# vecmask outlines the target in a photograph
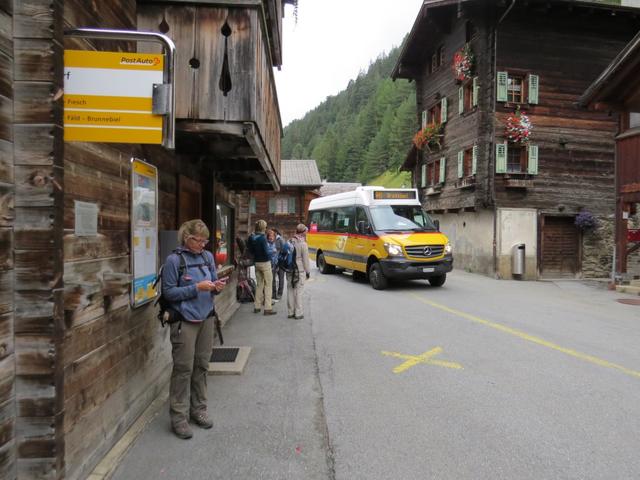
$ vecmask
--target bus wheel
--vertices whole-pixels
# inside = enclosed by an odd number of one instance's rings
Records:
[[[443,285],[445,283],[446,279],[446,274],[442,274],[442,275],[431,277],[428,280],[432,287],[439,287]]]
[[[382,290],[388,287],[388,280],[384,275],[380,263],[375,263],[371,265],[369,272],[369,280],[372,287],[377,290]]]
[[[322,274],[329,274],[334,272],[335,270],[333,266],[327,264],[323,253],[320,253],[317,258],[317,266],[319,270]]]

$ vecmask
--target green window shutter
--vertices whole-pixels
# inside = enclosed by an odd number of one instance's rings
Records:
[[[446,123],[448,115],[448,104],[447,97],[443,97],[441,100],[441,123]]]
[[[277,203],[276,198],[270,198],[269,200],[268,213],[272,214],[276,213],[277,205]]]
[[[255,214],[256,212],[257,205],[256,204],[256,198],[254,197],[250,197],[249,212],[251,214]]]
[[[538,174],[538,145],[528,145],[528,168],[527,170],[529,174]]]
[[[506,173],[507,167],[507,143],[496,143],[496,173]]]
[[[458,90],[458,113],[461,114],[464,112],[464,89],[465,88],[461,87]]]
[[[421,128],[423,129],[426,127],[427,123],[427,117],[428,119],[427,113],[429,113],[425,110],[423,110],[421,116]]]
[[[473,79],[472,94],[472,106],[474,107],[478,106],[478,98],[479,90],[478,81],[478,77],[474,77]]]
[[[439,182],[440,183],[444,183],[445,181],[445,169],[446,159],[445,157],[441,157],[440,163]]]
[[[295,214],[296,212],[296,198],[294,197],[289,197],[288,200],[288,213],[291,214]]]
[[[472,175],[475,175],[477,172],[478,149],[478,145],[474,145],[472,151]]]
[[[529,75],[528,94],[528,102],[531,104],[539,104],[539,75]]]
[[[427,166],[426,164],[422,164],[421,175],[421,188],[425,188],[426,186],[426,182]]]
[[[508,77],[508,72],[497,72],[497,101],[506,102],[508,99],[507,89]]]
[[[464,175],[464,151],[459,151],[457,155],[458,157],[458,178],[462,178]]]

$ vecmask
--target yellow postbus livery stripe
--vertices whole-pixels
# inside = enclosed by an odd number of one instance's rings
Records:
[[[149,96],[148,98],[138,97],[106,96],[90,95],[80,95],[64,94],[64,106],[65,110],[74,109],[90,109],[114,111],[115,110],[125,110],[129,111],[133,110],[151,113],[152,109],[152,100]]]
[[[160,54],[129,53],[123,52],[104,52],[77,50],[65,50],[64,55],[64,66],[68,68],[74,67],[85,68],[101,68],[125,70],[144,70],[151,71],[153,70],[162,71],[164,63],[164,55]]]

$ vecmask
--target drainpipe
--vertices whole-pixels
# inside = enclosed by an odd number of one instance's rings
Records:
[[[494,276],[498,277],[498,263],[497,240],[497,207],[494,196],[495,178],[495,130],[496,94],[495,87],[496,83],[497,67],[498,27],[508,15],[514,7],[516,0],[512,0],[510,5],[499,19],[494,28],[493,65],[493,75],[492,84],[494,87],[492,97],[492,118],[491,124],[493,141],[489,167],[489,174],[487,178],[487,194],[489,205],[492,205],[494,210],[493,225],[493,249],[494,271]]]

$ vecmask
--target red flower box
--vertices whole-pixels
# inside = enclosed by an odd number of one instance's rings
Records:
[[[630,242],[640,242],[640,229],[629,229],[627,232],[627,240]]]

